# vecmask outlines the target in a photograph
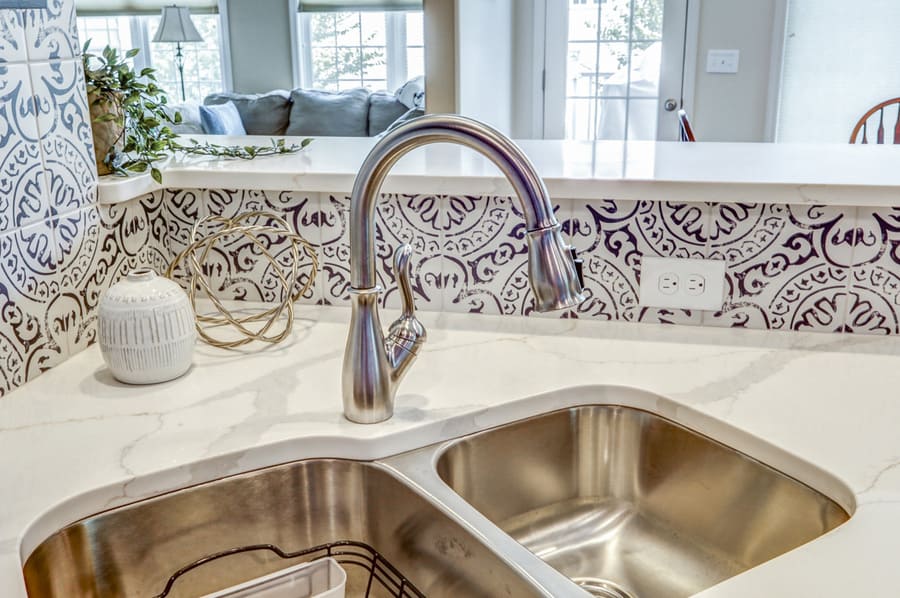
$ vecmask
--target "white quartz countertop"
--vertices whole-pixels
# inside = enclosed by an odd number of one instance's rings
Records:
[[[900,185],[900,147],[889,145],[826,145],[738,143],[705,143],[521,140],[519,144],[532,161],[554,199],[592,199],[598,198],[679,201],[806,203],[845,205],[894,205]],[[322,137],[301,152],[246,161],[191,157],[174,158],[163,166],[163,185],[167,188],[218,188],[350,193],[357,170],[376,140],[371,138]],[[400,160],[385,183],[385,192],[487,195],[512,193],[512,189],[492,163],[472,150],[455,145],[439,144],[417,149]],[[117,203],[160,188],[148,175],[129,177],[102,176],[98,195],[102,203]],[[269,144],[269,137],[191,137],[226,145]],[[285,138],[298,144],[301,138]]]
[[[753,438],[761,439],[830,474],[812,483],[855,512],[849,522],[824,537],[703,592],[703,598],[896,596],[900,577],[900,399],[900,340],[859,335],[790,334],[533,318],[422,314],[429,331],[429,342],[399,390],[395,417],[381,424],[362,426],[344,420],[341,412],[340,371],[349,311],[345,308],[303,307],[289,342],[257,352],[226,352],[198,344],[194,368],[181,379],[156,386],[130,387],[116,383],[104,367],[97,347],[87,350],[0,400],[0,493],[4,510],[0,522],[0,597],[19,598],[26,595],[19,568],[29,552],[53,531],[84,516],[155,494],[252,469],[308,457],[378,458],[557,408],[555,400],[535,396],[574,386],[617,385],[643,389],[671,399],[676,407],[666,416],[690,425],[692,417],[714,418],[732,432],[709,432],[718,439],[742,449]],[[598,404],[616,393],[597,393]]]

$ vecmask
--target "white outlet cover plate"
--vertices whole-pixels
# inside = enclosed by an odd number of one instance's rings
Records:
[[[734,74],[738,72],[739,67],[740,51],[736,49],[709,49],[707,57],[706,73],[713,73]]]
[[[723,306],[725,283],[725,261],[696,259],[667,258],[644,256],[642,260],[641,271],[640,296],[639,301],[641,306],[684,309],[719,310]],[[666,273],[675,274],[679,280],[678,287],[674,293],[663,293],[659,284],[660,277]],[[705,288],[702,294],[688,294],[685,282],[690,275],[698,275],[704,278]]]

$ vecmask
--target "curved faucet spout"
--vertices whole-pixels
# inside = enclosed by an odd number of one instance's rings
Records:
[[[580,274],[575,265],[574,252],[564,244],[547,190],[531,163],[518,146],[503,134],[475,120],[455,115],[429,115],[408,122],[387,133],[373,148],[361,166],[352,190],[349,227],[352,313],[342,378],[345,416],[352,421],[367,423],[382,421],[392,416],[394,395],[402,377],[412,364],[425,337],[424,327],[415,319],[408,273],[409,250],[398,256],[394,269],[405,270],[406,278],[397,273],[404,301],[404,315],[392,326],[389,338],[384,338],[377,311],[377,287],[375,267],[375,228],[376,206],[384,180],[395,163],[405,154],[418,147],[434,143],[455,143],[474,149],[492,161],[508,179],[519,199],[526,223],[530,281],[537,311],[545,311],[573,306],[583,301]]]
[[[547,190],[530,161],[516,144],[499,132],[475,120],[455,115],[428,115],[413,120],[387,133],[373,148],[363,163],[357,175],[351,195],[350,222],[351,285],[356,288],[370,288],[376,285],[374,245],[375,225],[375,209],[384,179],[397,161],[413,149],[435,143],[455,143],[474,149],[491,160],[510,182],[519,199],[528,230],[532,231],[550,228],[557,225]]]

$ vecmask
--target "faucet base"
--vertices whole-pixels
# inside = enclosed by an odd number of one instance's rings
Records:
[[[367,424],[376,423],[389,419],[393,414],[395,386],[392,381],[391,368],[386,351],[378,310],[378,298],[382,290],[380,285],[365,289],[350,288],[351,308],[351,322],[344,357],[342,377],[342,388],[344,415],[350,421]]]

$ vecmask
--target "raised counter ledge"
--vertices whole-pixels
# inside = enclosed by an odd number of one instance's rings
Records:
[[[181,487],[272,464],[309,457],[375,458],[559,407],[559,401],[542,394],[576,386],[615,385],[644,389],[672,400],[665,414],[690,424],[693,413],[719,420],[738,430],[711,434],[739,448],[758,437],[837,477],[851,491],[848,499],[838,488],[820,487],[836,499],[857,504],[851,521],[824,537],[702,593],[703,598],[893,596],[900,584],[896,555],[900,553],[900,401],[896,401],[900,339],[859,335],[791,334],[537,318],[421,313],[430,335],[419,361],[400,388],[394,419],[372,426],[352,424],[341,416],[340,372],[350,310],[303,306],[289,342],[266,350],[226,352],[198,344],[194,368],[179,380],[154,386],[128,387],[113,382],[95,345],[0,400],[0,488],[5,512],[0,520],[0,596],[24,598],[20,560],[48,533],[88,514]],[[584,400],[602,402],[605,395],[587,393]]]
[[[517,142],[532,160],[554,199],[634,199],[655,201],[742,202],[886,206],[897,205],[900,194],[900,147],[889,145],[825,145],[748,143],[600,142],[525,140]],[[171,159],[163,167],[163,185],[167,188],[210,188],[349,193],[359,166],[375,142],[373,138],[322,137],[297,154],[258,158],[250,161],[190,157]],[[385,192],[477,195],[512,194],[512,189],[491,162],[469,149],[448,145],[434,145],[416,150],[399,161],[384,185]],[[119,203],[161,188],[147,175],[125,178],[110,176],[100,178],[99,195],[100,203]],[[223,137],[191,136],[200,140],[229,145],[269,144],[269,137]],[[301,138],[286,138],[298,144]]]

